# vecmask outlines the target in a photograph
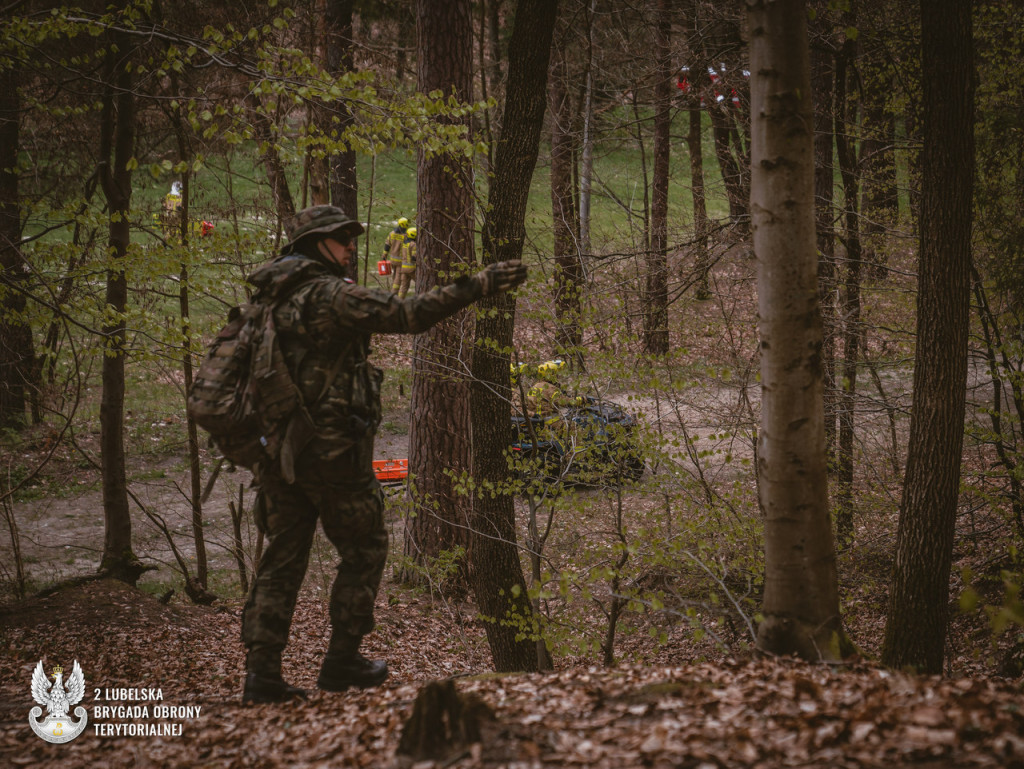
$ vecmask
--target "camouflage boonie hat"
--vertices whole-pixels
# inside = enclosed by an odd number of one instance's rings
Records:
[[[351,218],[339,207],[328,205],[316,205],[299,211],[285,222],[285,231],[289,241],[284,248],[287,250],[303,237],[313,234],[321,233],[325,234],[347,229],[351,237],[356,237],[364,232],[364,228],[361,223]]]

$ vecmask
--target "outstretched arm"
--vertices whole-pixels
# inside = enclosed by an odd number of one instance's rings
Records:
[[[329,334],[331,328],[353,328],[372,333],[420,333],[482,297],[510,290],[525,281],[527,270],[518,260],[491,265],[475,275],[445,286],[401,300],[390,292],[333,281],[317,289],[327,295],[318,298],[327,300],[311,302],[311,306],[325,307],[326,316],[310,321],[323,332]]]

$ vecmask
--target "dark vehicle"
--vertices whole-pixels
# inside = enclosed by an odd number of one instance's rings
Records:
[[[644,461],[634,439],[636,420],[618,405],[584,396],[577,403],[563,407],[554,415],[525,417],[521,415],[512,417],[514,435],[511,450],[524,475],[587,485],[601,485],[611,481],[617,484],[627,480],[638,480],[644,472]]]

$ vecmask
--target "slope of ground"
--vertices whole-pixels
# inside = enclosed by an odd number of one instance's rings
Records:
[[[401,730],[421,686],[432,679],[454,677],[459,691],[476,693],[494,712],[494,721],[484,724],[483,741],[438,761],[422,761],[416,767],[749,767],[874,767],[891,766],[1024,768],[1024,682],[974,678],[951,680],[902,676],[862,663],[839,669],[780,660],[717,660],[677,666],[574,667],[546,674],[493,676],[481,629],[470,619],[472,611],[436,611],[424,597],[408,592],[382,592],[378,605],[378,629],[367,639],[370,654],[387,658],[393,675],[380,689],[340,694],[313,691],[307,703],[244,707],[239,698],[243,668],[238,606],[214,608],[162,603],[146,594],[112,581],[92,581],[26,602],[0,615],[0,766],[320,767],[395,765]],[[71,665],[77,658],[85,675],[89,728],[69,745],[48,745],[28,727],[31,673],[37,663]],[[301,598],[285,662],[286,677],[312,690],[327,633],[324,596],[308,585]],[[180,733],[160,736],[100,736],[96,724],[180,725]],[[197,707],[187,716],[159,717],[154,706]],[[160,700],[124,699],[124,690],[157,689]],[[104,713],[103,706],[146,706],[146,713]]]

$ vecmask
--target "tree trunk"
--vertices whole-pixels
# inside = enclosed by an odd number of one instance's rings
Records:
[[[710,255],[708,249],[709,221],[707,213],[703,156],[703,109],[701,103],[701,94],[707,84],[707,68],[703,60],[691,62],[688,75],[689,88],[685,95],[689,118],[687,138],[691,179],[691,192],[693,205],[695,257],[694,261],[697,278],[696,299],[703,301],[710,298]],[[691,3],[684,12],[690,17],[688,32],[688,50],[695,54],[702,49],[700,22],[696,9],[697,3]]]
[[[402,0],[396,9],[399,37],[396,55],[396,71],[395,76],[397,84],[401,87],[406,75],[408,52],[416,42],[416,14],[417,0]]]
[[[579,175],[579,206],[580,250],[585,255],[592,253],[590,217],[593,168],[594,128],[593,26],[597,0],[590,0],[589,10],[586,14],[587,46],[586,57],[586,68],[583,105],[582,152]]]
[[[746,200],[744,196],[741,171],[739,162],[732,152],[730,137],[729,117],[723,112],[724,108],[708,99],[708,110],[711,120],[716,155],[729,202],[730,220],[734,225],[740,225],[747,214]]]
[[[948,617],[949,581],[958,496],[965,409],[969,312],[970,247],[974,166],[972,5],[969,0],[922,1],[923,146],[917,339],[909,445],[882,659],[885,665],[941,674]]]
[[[469,384],[465,375],[470,365],[470,352],[464,341],[472,336],[473,314],[463,310],[415,339],[411,401],[410,468],[414,484],[416,516],[409,521],[405,544],[406,554],[420,564],[456,547],[468,547],[467,504],[454,489],[459,478],[469,470]],[[452,280],[474,262],[474,204],[471,162],[460,156],[441,154],[429,156],[421,149],[418,160],[418,261],[415,280],[418,293]],[[472,20],[469,0],[418,0],[418,89],[425,94],[437,89],[466,103],[472,96]]]
[[[647,353],[658,355],[667,353],[669,348],[668,327],[668,273],[667,258],[668,236],[668,197],[672,84],[671,51],[669,45],[671,27],[670,0],[656,0],[655,52],[657,57],[655,72],[654,160],[652,186],[651,239],[646,268],[646,305],[644,309],[644,345]]]
[[[515,516],[512,497],[502,490],[510,481],[506,453],[512,440],[511,417],[510,355],[513,339],[515,300],[506,293],[480,301],[481,316],[477,321],[472,366],[471,404],[473,433],[473,475],[477,489],[471,523],[472,536],[470,580],[481,615],[494,619],[484,624],[497,672],[551,669],[550,657],[545,653],[538,659],[536,637],[539,627],[534,623],[516,544]],[[525,214],[544,118],[549,57],[558,4],[555,0],[519,0],[509,50],[508,75],[502,134],[497,147],[482,241],[484,264],[521,258],[525,236]],[[522,627],[502,620],[510,616],[521,620]],[[483,490],[492,488],[499,491],[492,494]]]
[[[131,545],[131,521],[128,504],[124,443],[125,345],[126,331],[123,317],[127,303],[127,280],[121,265],[127,253],[130,241],[131,170],[128,162],[134,158],[136,120],[132,78],[127,63],[131,44],[126,35],[115,35],[120,54],[112,57],[109,69],[111,78],[104,98],[101,116],[100,160],[100,177],[109,212],[108,259],[105,300],[111,319],[103,327],[105,353],[102,362],[102,389],[100,409],[101,457],[105,533],[101,569],[113,577],[134,585],[142,571]]]
[[[412,713],[403,726],[402,733],[396,751],[397,756],[411,759],[410,763],[449,766],[467,753],[466,748],[474,743],[491,742],[496,735],[486,728],[495,721],[494,711],[475,694],[459,694],[452,679],[441,681],[431,681],[420,689],[415,700]],[[396,762],[396,766],[404,766],[408,763]]]
[[[853,514],[854,436],[857,372],[861,334],[860,321],[860,290],[862,255],[859,217],[858,164],[851,136],[852,122],[848,116],[856,113],[856,103],[847,91],[848,65],[855,60],[855,43],[848,39],[838,62],[835,82],[836,96],[835,140],[844,192],[844,213],[846,256],[841,313],[843,352],[840,381],[842,386],[837,390],[839,433],[835,464],[837,469],[836,514],[837,536],[842,547],[849,545],[853,537],[854,527]],[[851,18],[849,26],[853,26],[856,20]]]
[[[490,93],[496,94],[503,79],[502,65],[503,56],[500,35],[501,26],[500,21],[501,7],[503,0],[485,0],[485,11],[487,23],[487,29],[491,55],[490,64],[487,70],[490,81]]]
[[[805,26],[806,9],[802,0],[747,0],[751,46],[752,181],[750,206],[757,263],[761,347],[762,413],[758,455],[761,505],[765,513],[765,591],[757,642],[760,649],[774,654],[795,654],[808,660],[834,660],[842,658],[846,642],[839,615],[836,563],[828,506],[820,359],[821,329],[817,287],[813,187],[813,128],[808,51]]]
[[[691,184],[694,217],[695,267],[697,274],[697,283],[696,298],[702,301],[710,298],[710,257],[708,249],[708,233],[709,227],[704,186],[702,127],[702,113],[698,96],[689,110],[689,121],[687,142],[690,158]]]
[[[556,346],[561,354],[571,361],[581,354],[582,333],[580,324],[582,279],[579,220],[576,208],[573,180],[573,170],[575,141],[572,129],[572,106],[568,91],[569,69],[565,50],[567,30],[561,30],[555,46],[549,91],[549,106],[552,124],[550,174],[553,227],[553,245],[555,265],[555,282],[554,295],[557,326]]]
[[[896,225],[898,217],[898,194],[894,152],[896,119],[887,102],[894,89],[894,80],[892,72],[877,50],[869,49],[865,46],[858,67],[864,83],[862,90],[862,136],[860,162],[862,185],[861,226],[864,243],[864,260],[876,276],[884,275],[888,259],[886,250],[885,237],[888,230]]]
[[[190,498],[194,544],[196,552],[196,579],[203,590],[208,588],[208,562],[205,540],[202,509],[201,472],[198,431],[195,421],[186,409],[186,424],[190,473]],[[193,335],[189,302],[189,271],[187,262],[182,262],[179,275],[179,307],[184,348],[182,356],[182,367],[184,390],[186,394],[190,391],[193,381]],[[179,238],[184,250],[188,250],[190,234],[191,174],[186,170],[182,175],[182,194]],[[179,160],[191,169],[194,154],[189,146],[187,133],[179,108],[172,108],[171,121],[177,141]],[[180,94],[176,76],[171,76],[175,94]]]
[[[282,221],[295,214],[295,207],[288,183],[284,166],[278,153],[275,126],[266,112],[266,107],[258,95],[250,93],[246,99],[260,153],[272,191],[276,215]]]
[[[24,425],[27,397],[30,392],[37,393],[37,375],[32,330],[22,317],[27,301],[17,286],[31,275],[20,248],[22,232],[17,163],[20,144],[20,80],[17,69],[5,68],[0,71],[0,294],[3,298],[0,308],[0,428],[18,428]]]
[[[326,62],[328,72],[336,76],[354,69],[353,43],[353,0],[328,0],[325,18],[326,34]],[[347,144],[342,148],[335,149],[330,156],[329,181],[331,203],[341,208],[351,217],[358,219],[358,186],[355,150]],[[354,116],[347,103],[342,100],[331,104],[330,116],[338,119],[336,124],[332,119],[329,125],[323,126],[326,135],[336,142],[354,123]],[[348,268],[349,276],[354,281],[357,277],[358,260],[353,259]]]
[[[815,162],[814,185],[819,298],[823,325],[822,365],[823,371],[826,456],[831,456],[835,441],[836,429],[835,353],[836,347],[836,296],[834,211],[833,207],[834,171],[833,165],[834,99],[834,60],[830,38],[831,25],[818,23],[816,44],[811,46],[810,54],[812,86],[815,107],[814,122],[815,126],[814,143]],[[816,20],[820,20],[823,9],[819,2]]]

